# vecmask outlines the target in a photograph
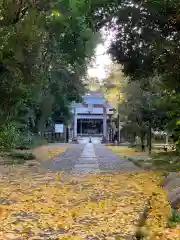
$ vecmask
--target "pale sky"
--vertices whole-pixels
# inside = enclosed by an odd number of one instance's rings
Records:
[[[95,52],[95,60],[92,64],[92,68],[91,66],[88,70],[88,75],[91,77],[96,77],[100,80],[104,79],[107,75],[107,70],[106,66],[111,64],[112,63],[111,58],[107,53],[108,48],[110,44],[112,38],[113,38],[112,34],[106,33],[102,33],[103,43],[99,44],[98,45]]]

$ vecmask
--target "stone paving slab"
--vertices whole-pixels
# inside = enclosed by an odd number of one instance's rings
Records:
[[[89,164],[97,164],[97,161],[93,159],[92,161],[87,159],[86,158],[86,162],[87,166]],[[78,162],[78,164],[84,164],[84,159],[79,159]]]
[[[99,169],[99,167],[97,163],[87,164],[86,163],[80,164],[79,163],[74,166],[77,168],[86,168]]]
[[[75,165],[73,171],[72,169],[72,174],[82,173],[85,174],[95,173],[99,173],[99,169],[98,160],[95,153],[94,149],[94,145],[91,143],[87,143],[85,146],[83,151],[79,159],[78,160],[77,164]]]
[[[94,145],[95,153],[97,157],[99,165],[100,171],[107,172],[112,171],[112,172],[116,171],[121,172],[138,172],[142,170],[136,166],[130,161],[121,158],[114,153],[103,145],[99,144],[100,145]]]
[[[77,168],[73,170],[72,175],[76,175],[74,176],[80,175],[84,175],[85,176],[89,174],[99,174],[100,172],[99,168],[93,168],[95,169],[91,168],[78,168],[80,169]]]
[[[74,174],[79,174],[83,173],[84,174],[106,172],[108,173],[113,172],[136,172],[143,171],[132,163],[132,162],[125,159],[121,158],[101,144],[97,144],[87,143],[86,145],[82,144],[72,145],[70,149],[68,149],[65,153],[60,156],[56,156],[53,160],[45,162],[44,166],[48,171],[55,172],[61,171]]]
[[[48,169],[48,171],[55,172],[62,171],[70,173],[74,167],[81,155],[84,149],[84,145],[82,144],[74,144],[76,145],[72,145],[70,149],[69,149],[64,153],[60,156],[59,157],[57,156],[53,159],[44,163],[43,166],[46,169]]]

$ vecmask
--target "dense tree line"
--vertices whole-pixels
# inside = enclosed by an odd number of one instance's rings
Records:
[[[66,123],[70,118],[70,111],[69,107],[72,101],[79,100],[84,91],[84,87],[82,79],[86,72],[87,65],[90,59],[93,54],[93,50],[99,37],[92,21],[92,13],[91,8],[93,6],[90,2],[82,0],[53,0],[49,1],[37,0],[23,1],[25,0],[11,1],[0,0],[0,93],[1,97],[0,106],[0,139],[1,145],[7,146],[19,140],[17,136],[23,135],[31,133],[38,134],[42,134],[47,124],[53,121],[62,121]]]
[[[116,1],[116,6],[113,10],[115,14],[111,14],[112,18],[109,20],[107,17],[107,29],[113,29],[115,36],[110,48],[110,52],[114,61],[122,65],[124,74],[129,78],[129,88],[125,90],[127,97],[125,105],[129,112],[129,116],[128,120],[132,121],[137,124],[142,131],[140,135],[147,134],[149,128],[174,132],[176,144],[179,145],[179,106],[179,91],[180,63],[179,59],[180,29],[180,19],[179,15],[180,5],[179,1],[174,1],[168,0],[158,1],[149,0],[145,1],[137,0],[127,1],[123,0],[121,1]],[[151,134],[150,129],[148,134]]]
[[[0,106],[0,136],[1,146],[5,142],[12,143],[15,136],[27,133],[43,133],[45,127],[53,121],[60,121],[67,122],[70,118],[69,105],[74,100],[79,100],[85,89],[82,80],[85,76],[87,67],[99,38],[99,30],[103,27],[110,31],[114,31],[115,37],[109,49],[114,61],[122,65],[124,74],[128,77],[129,82],[137,82],[136,86],[145,98],[139,110],[147,128],[168,129],[176,129],[176,140],[178,140],[178,122],[180,115],[178,106],[180,101],[179,86],[179,63],[180,21],[179,13],[180,5],[179,0],[145,0],[115,0],[111,1],[107,0],[53,0],[49,1],[39,0],[28,0],[8,1],[0,0],[0,93],[1,97]]]
[[[179,111],[179,98],[180,100],[179,89],[180,66],[179,55],[180,33],[180,16],[179,18],[180,2],[177,0],[156,0],[133,0],[129,1],[125,0],[114,0],[104,5],[96,15],[97,27],[105,26],[108,31],[114,32],[115,36],[109,50],[114,62],[123,66],[123,72],[129,81],[124,91],[127,99],[121,107],[121,111],[125,113],[128,124],[131,122],[136,126],[143,141],[145,135],[149,135],[148,138],[151,138],[151,130],[163,130],[172,133],[178,147],[180,134],[179,123],[180,114]]]

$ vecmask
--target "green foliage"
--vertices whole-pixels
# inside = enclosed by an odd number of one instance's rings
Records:
[[[11,122],[7,122],[7,123],[1,126],[0,133],[0,148],[1,150],[5,149],[9,149],[14,148],[16,147],[20,139],[20,132],[18,128],[15,123]]]
[[[27,131],[29,132],[25,132],[21,133],[20,139],[19,140],[16,146],[16,149],[25,150],[31,149],[31,148],[39,146],[45,144],[45,140],[39,136],[35,134],[31,133],[33,132]]]
[[[176,227],[176,225],[180,223],[180,212],[177,210],[173,210],[172,212],[172,216],[169,221],[168,226],[172,228],[175,227]]]
[[[180,148],[179,139],[180,133],[178,133],[176,124],[180,117],[179,110],[179,94],[180,64],[179,56],[180,26],[180,20],[179,15],[180,9],[180,5],[179,1],[158,1],[150,0],[146,1],[132,0],[131,4],[127,1],[124,0],[120,1],[113,1],[109,2],[105,1],[102,5],[101,11],[95,16],[98,21],[98,26],[106,25],[107,30],[114,31],[115,35],[110,47],[109,51],[114,61],[122,65],[124,74],[128,77],[129,81],[137,81],[141,89],[138,94],[133,93],[135,97],[134,106],[129,107],[130,109],[134,108],[128,120],[135,123],[136,127],[147,132],[150,124],[154,129],[172,132],[176,131],[176,138],[177,148]],[[151,87],[156,82],[159,87],[159,91],[153,92]],[[139,93],[141,97],[137,99]]]
[[[36,156],[34,154],[26,152],[25,153],[17,152],[12,152],[8,155],[13,159],[15,159],[20,161],[23,160],[27,161],[28,160],[35,160],[36,158]]]
[[[128,148],[136,148],[137,146],[138,145],[134,143],[130,143],[128,146]]]
[[[2,163],[5,164],[10,165],[19,164],[23,164],[27,161],[31,160],[35,160],[36,158],[37,157],[33,154],[28,152],[17,152],[11,151],[9,152],[3,152],[1,155],[2,159],[1,160],[1,165]]]
[[[179,33],[179,13],[180,5],[175,1],[155,1],[151,0],[147,1],[139,1],[133,0],[131,5],[126,1],[121,1],[121,7],[116,6],[114,14],[116,18],[114,26],[116,30],[116,39],[112,43],[110,51],[114,59],[124,65],[124,72],[132,79],[143,77],[145,81],[148,76],[152,76],[155,72],[162,76],[162,79],[165,84],[174,88],[176,83],[178,83],[179,75],[179,56],[177,49],[178,49]],[[113,23],[111,27],[112,29]]]
[[[74,100],[78,101],[85,90],[82,79],[86,72],[87,66],[94,52],[99,36],[95,31],[95,26],[92,13],[95,5],[89,1],[80,0],[72,1],[62,0],[40,1],[11,1],[0,2],[0,93],[1,97],[0,106],[0,125],[4,126],[7,121],[10,123],[17,122],[16,128],[20,131],[25,140],[21,139],[20,145],[26,145],[32,142],[27,135],[31,132],[42,135],[50,118],[67,123],[71,117],[70,111],[70,105]],[[16,140],[11,138],[8,129],[1,129],[1,144],[3,147],[14,148]]]
[[[127,80],[124,75],[122,71],[121,66],[117,64],[112,64],[111,66],[110,64],[109,70],[107,67],[108,75],[105,79],[104,78],[102,89],[105,93],[105,95],[109,101],[110,102],[114,105],[117,114],[122,111],[119,108],[119,104],[123,102],[124,98],[123,93],[123,89],[126,84],[127,84]]]
[[[160,92],[159,86],[155,83],[150,82],[147,89],[139,79],[139,81],[127,83],[122,89],[122,93],[125,99],[120,106],[120,113],[121,117],[126,124],[125,126],[131,134],[133,136],[139,136],[141,140],[142,147],[143,147],[145,138],[147,136],[150,144],[151,139],[151,135],[152,129],[161,130],[165,130],[166,125],[163,122],[167,113],[165,111],[157,102],[161,100],[162,96]]]
[[[179,154],[176,153],[178,152],[170,152],[164,153],[166,152],[162,152],[160,153],[152,154],[152,163],[155,168],[163,170],[170,172],[176,172],[180,171],[180,167]]]

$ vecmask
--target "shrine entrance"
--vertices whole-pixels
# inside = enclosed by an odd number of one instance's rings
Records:
[[[77,134],[81,136],[87,136],[91,135],[92,136],[103,135],[103,119],[77,119]]]

